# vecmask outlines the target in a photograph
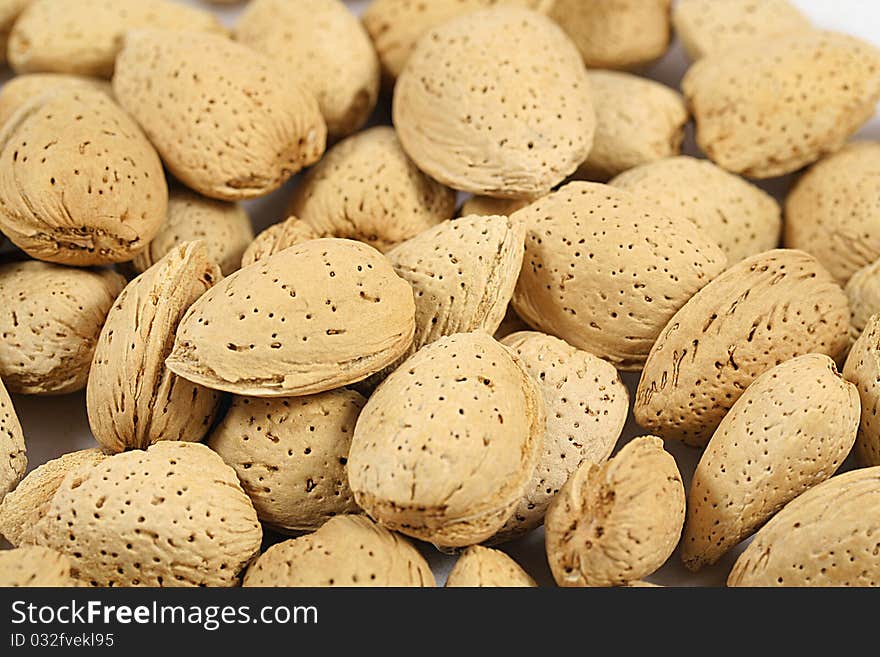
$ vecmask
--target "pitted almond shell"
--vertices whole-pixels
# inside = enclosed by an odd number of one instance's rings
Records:
[[[22,107],[35,98],[55,89],[71,87],[84,87],[112,94],[112,90],[109,82],[90,77],[55,73],[35,73],[20,75],[12,78],[0,88],[0,125],[4,124]],[[4,54],[6,49],[1,49]]]
[[[880,419],[877,414],[880,409],[880,315],[873,315],[868,321],[861,335],[856,341],[849,353],[843,371],[844,377],[857,386],[862,410],[855,452],[858,462],[864,466],[873,466],[880,465]]]
[[[880,258],[875,262],[860,269],[854,273],[845,286],[845,292],[849,300],[850,314],[850,342],[855,342],[868,325],[872,316],[880,312]]]
[[[24,475],[27,465],[26,448],[22,429],[12,402],[2,380],[0,380],[0,503],[7,494],[14,489]]]
[[[76,580],[71,574],[72,563],[68,557],[54,550],[36,546],[29,546],[8,550],[0,550],[0,587],[74,587],[79,585]]]
[[[456,562],[447,579],[445,586],[449,588],[462,587],[537,587],[536,583],[513,559],[503,552],[480,546],[471,546],[464,551]]]
[[[241,267],[245,267],[285,249],[320,237],[311,225],[294,216],[290,216],[284,221],[269,227],[260,233],[245,250],[242,256]]]

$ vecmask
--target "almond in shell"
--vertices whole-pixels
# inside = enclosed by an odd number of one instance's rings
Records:
[[[874,315],[868,321],[861,335],[856,341],[849,353],[843,371],[844,377],[857,386],[862,410],[855,452],[857,459],[862,465],[869,466],[880,465],[880,419],[877,414],[880,409],[880,315]]]
[[[536,583],[513,559],[503,552],[480,546],[471,546],[464,551],[456,562],[447,579],[445,586],[449,588],[464,587],[537,587]]]
[[[72,587],[77,586],[77,580],[71,575],[72,563],[68,557],[54,550],[37,546],[29,546],[8,550],[0,550],[0,587]]]
[[[17,414],[7,391],[1,379],[0,382],[0,503],[7,494],[14,489],[24,475],[27,465],[26,447],[22,430]]]
[[[292,246],[311,240],[321,238],[310,224],[294,216],[290,216],[284,221],[269,227],[260,233],[245,250],[242,256],[241,266],[245,267],[255,262]]]

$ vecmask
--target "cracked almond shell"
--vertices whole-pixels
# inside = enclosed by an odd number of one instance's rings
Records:
[[[530,325],[608,361],[621,370],[639,370],[665,324],[683,304],[725,268],[727,259],[710,237],[688,220],[665,212],[623,190],[597,183],[573,182],[513,214],[513,220],[525,222],[527,228],[523,266],[513,297],[514,310]]]
[[[0,89],[0,127],[4,124],[22,107],[26,105],[35,98],[55,89],[71,87],[83,87],[105,92],[109,95],[112,91],[109,82],[89,77],[65,74],[49,73],[36,73],[15,76],[3,85]]]
[[[609,184],[627,191],[665,210],[691,220],[719,245],[731,265],[747,257],[778,247],[782,225],[781,210],[775,199],[758,187],[708,161],[687,156],[678,156],[663,159],[636,167],[618,175]]]
[[[756,39],[740,47],[706,56],[690,67],[681,84],[685,99],[696,122],[696,140],[701,149],[715,163],[732,172],[755,178],[768,178],[790,173],[838,149],[873,115],[880,96],[880,50],[856,38],[836,33],[810,30],[764,39]]]
[[[257,235],[246,249],[242,256],[241,267],[245,267],[285,249],[320,237],[312,226],[295,216],[291,216],[282,222],[272,225]]]
[[[73,587],[79,585],[71,573],[72,563],[68,557],[54,550],[37,546],[29,546],[8,550],[0,550],[0,587]]]
[[[880,312],[880,258],[877,261],[858,270],[850,278],[845,287],[845,292],[849,301],[850,313],[850,336],[851,342],[855,342],[868,325],[872,316]]]
[[[233,470],[216,454],[200,443],[163,441],[146,449],[115,454],[92,468],[81,468],[70,473],[61,484],[34,532],[36,543],[56,549],[72,558],[75,575],[82,581],[99,586],[237,586],[241,573],[259,551],[262,534],[256,515]]]
[[[2,380],[0,380],[0,503],[7,494],[14,489],[24,475],[27,465],[26,447],[21,426],[14,407]]]
[[[102,326],[115,299],[125,285],[125,279],[113,271],[72,268],[36,261],[26,261],[0,265],[0,350],[0,375],[9,391],[26,394],[62,394],[76,391],[85,387],[89,370]]]
[[[850,351],[843,369],[844,377],[857,386],[862,410],[855,452],[858,462],[864,466],[880,466],[880,419],[877,414],[880,409],[880,315],[873,315],[867,322],[861,335],[855,342]]]
[[[503,552],[493,549],[480,546],[471,546],[464,551],[458,559],[450,572],[445,585],[447,588],[464,587],[537,587],[536,583],[513,559]]]
[[[315,532],[274,545],[259,557],[249,569],[244,580],[244,587],[434,587],[435,581],[431,569],[418,551],[405,539],[362,516],[346,515],[331,519]]]
[[[148,244],[164,221],[167,208],[167,186],[159,157],[137,124],[106,93],[84,86],[55,89],[31,101],[6,122],[0,134],[0,229],[14,243],[34,258],[69,265],[93,265],[127,261]]]
[[[373,393],[357,421],[349,459],[349,482],[359,505],[383,526],[446,548],[477,544],[496,533],[513,512],[531,480],[541,449],[544,426],[544,399],[516,356],[483,332],[450,335],[424,347],[400,365]]]
[[[317,529],[333,516],[359,512],[348,483],[347,464],[354,426],[366,400],[355,391],[340,389],[303,397],[268,399],[235,397],[227,414],[210,436],[208,443],[236,472],[246,493],[250,496],[258,516],[263,523],[283,533]]]
[[[112,89],[121,105],[139,122],[175,178],[201,194],[222,200],[237,200],[261,196],[276,189],[301,168],[318,160],[325,149],[326,126],[313,96],[296,82],[292,74],[271,58],[215,34],[145,30],[127,33],[124,47],[117,60]]]
[[[503,6],[463,15],[437,27],[420,40],[396,84],[393,101],[393,121],[404,149],[424,173],[456,190],[497,197],[535,197],[547,192],[569,175],[586,159],[592,143],[595,124],[589,80],[576,48],[557,25],[537,12]]]
[[[166,363],[173,372],[193,382],[242,395],[265,397],[299,396],[325,391],[362,380],[392,363],[409,349],[414,329],[414,306],[412,288],[395,274],[387,259],[370,246],[350,240],[322,239],[305,242],[252,264],[220,282],[193,304],[180,323],[174,348]]]
[[[319,237],[336,237],[360,240],[383,252],[453,216],[455,209],[455,195],[453,191],[430,178],[419,170],[403,150],[393,127],[378,126],[359,133],[335,145],[296,187],[288,208],[288,214],[294,215],[312,226]]]
[[[759,376],[746,390],[723,419],[708,444],[694,473],[688,498],[687,520],[682,541],[682,560],[691,571],[714,563],[729,550],[756,530],[792,499],[832,476],[850,452],[859,426],[860,403],[856,387],[841,378],[834,363],[827,355],[808,354],[787,361]]]
[[[179,378],[165,367],[165,359],[170,354],[179,322],[192,304],[221,277],[220,269],[208,259],[207,250],[203,242],[189,242],[178,246],[155,265],[129,283],[115,301],[102,328],[89,375],[86,398],[89,423],[96,441],[109,452],[119,452],[129,449],[143,449],[160,440],[200,441],[214,421],[220,399],[218,392]]]
[[[675,459],[663,449],[662,439],[650,436],[633,439],[623,447],[618,454],[602,465],[586,462],[574,473],[551,504],[545,520],[545,538],[548,561],[555,580],[561,586],[616,586],[640,579],[656,571],[671,555],[679,540],[685,516],[685,492]]]
[[[848,347],[849,311],[845,294],[818,261],[807,253],[794,250],[773,250],[746,259],[734,265],[693,296],[670,320],[658,338],[646,362],[637,390],[634,411],[638,424],[663,438],[681,440],[690,445],[704,446],[727,412],[750,384],[762,373],[791,358],[813,352],[827,355],[837,361]]]
[[[877,587],[880,583],[880,550],[876,547],[880,530],[880,467],[859,469],[836,476],[804,493],[788,504],[762,528],[736,562],[727,580],[727,586],[864,586]]]

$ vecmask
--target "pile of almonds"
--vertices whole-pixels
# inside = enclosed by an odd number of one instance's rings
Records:
[[[1,53],[17,76],[0,89],[0,231],[9,241],[0,261],[0,533],[13,548],[0,552],[0,586],[435,586],[428,546],[459,555],[446,586],[534,587],[541,573],[526,573],[504,546],[542,526],[549,570],[559,586],[643,586],[674,554],[692,572],[727,558],[730,586],[880,586],[880,145],[850,139],[873,115],[880,96],[880,51],[857,38],[817,29],[786,0],[372,0],[361,20],[340,0],[251,0],[231,31],[204,9],[167,0],[11,0],[0,3]],[[82,391],[95,446],[27,469],[27,441],[14,408],[26,394],[45,397]],[[631,72],[664,56],[675,30],[692,63],[677,91]],[[242,201],[266,197],[303,169],[276,224],[256,235]],[[754,182],[801,171],[783,207]],[[698,464],[692,478],[665,447],[682,442]],[[703,160],[681,154],[685,128],[692,119]],[[370,120],[383,105],[394,127]],[[619,441],[629,420],[640,437]]]

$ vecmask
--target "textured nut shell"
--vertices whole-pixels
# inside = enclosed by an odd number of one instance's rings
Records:
[[[359,505],[385,526],[446,548],[476,544],[493,535],[504,524],[525,492],[533,474],[542,445],[544,425],[544,404],[538,389],[516,357],[484,332],[448,336],[426,346],[399,366],[372,394],[356,425],[349,461],[349,481]]]
[[[529,199],[499,199],[483,196],[473,196],[464,202],[461,209],[460,216],[464,217],[476,215],[481,216],[509,216],[533,202]]]
[[[858,429],[860,407],[857,389],[838,375],[834,362],[825,355],[809,354],[785,362],[758,377],[732,407],[713,435],[697,466],[688,496],[688,516],[682,543],[682,561],[692,570],[714,563],[731,548],[750,535],[787,503],[805,491],[832,476],[850,452]]]
[[[104,92],[108,94],[112,93],[110,84],[105,81],[87,77],[73,75],[49,73],[34,73],[14,77],[0,87],[0,125],[4,124],[21,108],[37,97],[55,89],[71,87],[84,87]]]
[[[106,458],[99,448],[71,452],[42,464],[29,473],[0,503],[0,534],[14,546],[32,543],[34,527],[45,514],[56,491],[68,474],[81,467],[88,468],[96,466]]]
[[[851,342],[857,340],[867,326],[872,316],[880,311],[880,258],[873,263],[862,268],[855,272],[846,284],[845,291],[849,301],[850,313],[850,336]]]
[[[591,68],[632,68],[656,60],[666,52],[670,39],[670,0],[606,0],[594,1],[574,0],[553,0],[549,14],[567,32],[582,54],[585,64]]]
[[[0,587],[69,587],[78,586],[71,574],[72,563],[68,557],[48,548],[33,546],[29,546],[10,550],[0,550]]]
[[[556,582],[561,586],[615,586],[645,577],[659,568],[671,554],[679,540],[685,516],[685,492],[675,459],[663,449],[663,441],[655,437],[641,437],[628,442],[610,461],[602,465],[585,462],[570,478],[548,509],[545,524],[545,539],[549,564]]]
[[[512,301],[516,312],[530,325],[611,362],[620,369],[640,369],[663,326],[684,303],[725,268],[726,260],[719,247],[690,221],[661,211],[625,191],[602,184],[573,182],[513,215],[513,219],[527,224],[523,266]]]
[[[877,414],[880,409],[880,315],[874,315],[868,321],[861,335],[856,341],[849,353],[843,371],[844,377],[856,385],[860,396],[862,412],[855,451],[857,458],[861,465],[868,466],[880,465],[880,419]]]
[[[544,399],[547,417],[543,448],[530,484],[512,516],[493,541],[507,540],[527,532],[541,524],[549,504],[574,471],[584,462],[602,463],[610,456],[623,429],[629,410],[629,395],[614,366],[587,352],[579,350],[556,338],[537,332],[526,331],[509,335],[502,342],[518,355],[526,370],[536,383]]]
[[[6,63],[7,55],[7,50],[9,35],[16,20],[24,9],[33,1],[31,0],[0,0],[0,64]]]
[[[172,250],[185,242],[201,240],[206,248],[208,261],[218,264],[223,275],[228,275],[240,268],[243,254],[254,239],[253,229],[248,215],[241,205],[207,198],[185,189],[179,188],[170,192],[167,219],[149,245],[134,258],[133,264],[136,271],[142,273],[155,264]]]
[[[411,287],[395,274],[388,260],[366,244],[348,240],[326,239],[309,241],[287,249],[247,267],[220,282],[195,302],[180,324],[172,354],[165,362],[174,373],[201,385],[244,395],[266,397],[302,395],[325,391],[359,381],[389,365],[406,352],[412,340],[414,328],[414,305]]]
[[[679,0],[673,9],[672,20],[677,34],[689,57],[693,60],[740,45],[753,38],[772,38],[789,32],[809,29],[812,25],[789,0]]]
[[[813,254],[842,285],[860,268],[880,259],[880,194],[876,191],[880,185],[880,142],[855,142],[811,167],[798,181],[786,199],[785,210],[785,245],[791,248],[798,248]]]
[[[718,244],[731,265],[747,257],[778,247],[782,225],[780,206],[772,196],[738,176],[727,172],[711,162],[686,156],[677,156],[642,165],[625,172],[613,179],[609,184],[623,189],[670,212],[691,220]]]
[[[145,451],[126,452],[109,457],[93,468],[75,470],[63,481],[35,532],[36,543],[55,548],[71,557],[78,579],[100,586],[232,586],[238,583],[241,572],[258,552],[263,534],[250,501],[241,489],[233,470],[208,448],[198,443],[163,441]]]
[[[109,452],[119,452],[129,449],[143,449],[160,440],[200,441],[213,423],[221,399],[218,393],[176,376],[167,369],[164,362],[171,351],[179,322],[192,304],[221,277],[218,267],[208,260],[207,250],[202,242],[187,242],[176,248],[146,272],[133,280],[117,298],[102,329],[89,375],[86,398],[89,423],[97,442]]]
[[[71,265],[95,265],[129,260],[153,238],[164,220],[167,208],[167,186],[159,157],[137,124],[103,92],[81,86],[57,89],[35,99],[15,114],[0,131],[0,230],[18,246],[35,258]]]
[[[536,583],[513,559],[503,552],[479,546],[472,546],[466,549],[456,562],[447,579],[445,586],[450,588],[455,587],[537,587]]]
[[[22,429],[14,407],[2,380],[0,380],[0,503],[11,490],[13,490],[22,478],[27,466],[26,448]]]
[[[811,352],[827,354],[836,360],[842,356],[848,345],[849,312],[845,295],[824,268],[809,254],[793,250],[773,250],[744,260],[734,265],[701,290],[671,319],[658,338],[645,365],[637,392],[634,410],[636,420],[642,427],[667,439],[677,439],[696,446],[705,445],[725,415],[744,391],[759,375],[788,359]]]
[[[150,27],[165,30],[187,30],[225,33],[225,29],[210,13],[166,0],[72,0],[34,0],[15,23],[9,39],[8,54],[11,67],[19,73],[46,71],[98,76],[109,78],[114,72],[114,61],[121,47],[124,35],[130,30]]]
[[[331,136],[344,136],[363,126],[376,104],[380,80],[379,62],[368,35],[356,16],[340,0],[255,0],[250,3],[236,25],[235,38],[244,44],[278,61],[294,72],[298,81],[315,96]]]
[[[880,553],[876,546],[880,525],[880,466],[855,470],[835,477],[809,490],[790,503],[762,528],[736,562],[727,581],[728,586],[880,586]]]
[[[398,275],[412,286],[415,299],[415,335],[407,356],[443,336],[480,330],[492,335],[503,320],[521,268],[525,225],[502,216],[483,217],[473,216],[445,222],[397,246],[388,253],[388,258]]]
[[[681,94],[660,83],[623,72],[605,71],[590,71],[589,77],[596,117],[596,129],[592,148],[586,161],[579,168],[575,176],[592,180],[606,181],[616,175],[639,165],[679,154],[688,116]]]
[[[374,523],[364,516],[347,515],[331,519],[316,532],[272,546],[253,563],[245,577],[243,586],[250,587],[434,587],[435,580],[428,564],[415,548],[405,539]]]
[[[82,389],[85,385],[100,331],[113,302],[125,285],[125,278],[109,270],[76,269],[35,261],[0,265],[0,349],[0,376],[10,391],[28,394],[64,394]]]
[[[727,170],[756,178],[768,178],[792,172],[836,150],[872,116],[880,96],[880,50],[853,37],[829,32],[807,31],[751,42],[740,47],[704,57],[689,69],[682,82],[682,88],[690,110],[696,121],[696,139],[702,150],[715,162]]]
[[[285,532],[317,529],[333,516],[359,512],[349,487],[346,466],[354,427],[365,400],[357,392],[340,389],[305,397],[273,399],[235,397],[227,414],[211,435],[208,444],[235,470],[261,521],[277,530]]]
[[[453,191],[434,181],[420,171],[404,152],[393,128],[380,126],[364,131],[335,145],[295,188],[288,211],[311,225],[320,237],[336,237],[360,240],[384,252],[396,244],[412,237],[453,216],[455,208],[455,195]]]
[[[578,52],[559,27],[539,13],[508,7],[498,7],[458,17],[429,32],[418,44],[396,84],[393,101],[393,120],[406,153],[430,176],[454,189],[496,197],[537,197],[570,175],[586,158],[592,144],[595,121],[589,82]]]
[[[285,221],[271,226],[260,233],[245,250],[240,266],[245,267],[280,251],[307,241],[320,238],[312,226],[304,221],[294,216],[290,216]]]
[[[113,84],[115,96],[142,126],[169,169],[183,183],[209,197],[227,200],[254,198],[274,190],[296,172],[319,159],[325,148],[326,126],[313,96],[298,85],[289,72],[270,58],[219,36],[190,32],[163,32],[147,30],[129,33],[117,61]]]

